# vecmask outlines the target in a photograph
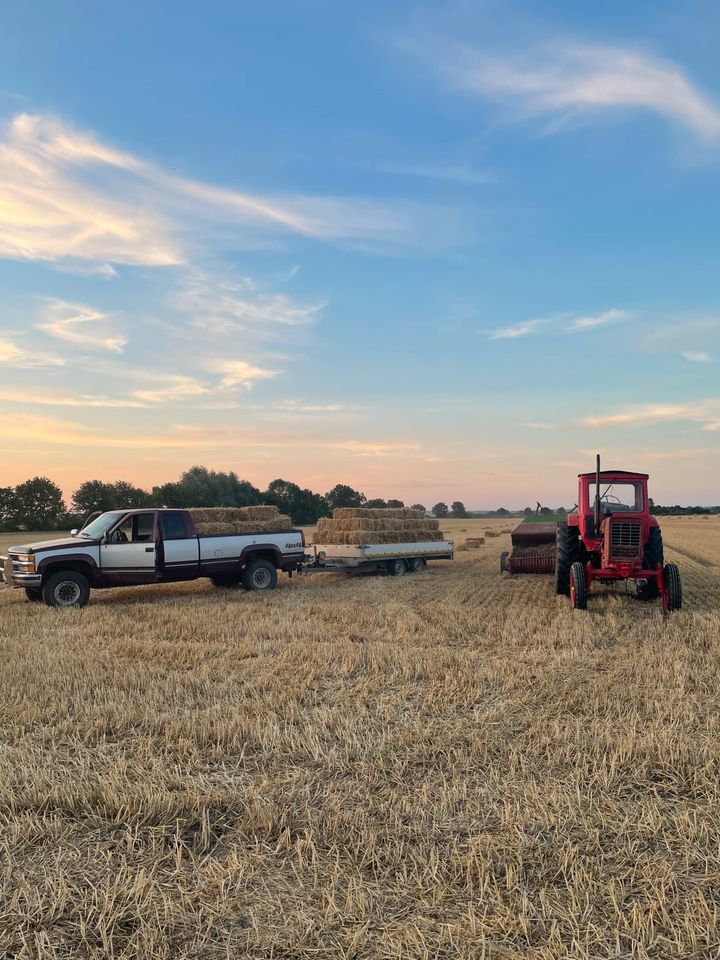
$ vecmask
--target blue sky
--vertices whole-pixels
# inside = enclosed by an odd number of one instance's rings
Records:
[[[368,493],[424,502],[459,499],[474,507],[574,501],[575,475],[601,450],[607,465],[649,471],[657,501],[718,502],[720,321],[715,242],[720,210],[720,83],[715,46],[720,10],[710,3],[438,3],[296,3],[124,4],[122,10],[93,4],[5,3],[0,17],[0,483],[14,483],[37,471],[55,477],[68,492],[88,475],[151,484],[172,478],[193,462],[236,471],[261,486],[278,475],[323,490],[342,480]]]

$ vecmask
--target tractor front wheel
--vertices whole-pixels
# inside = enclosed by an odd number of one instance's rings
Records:
[[[569,589],[572,609],[587,610],[587,600],[588,596],[587,579],[585,568],[583,564],[579,562],[575,562],[571,564],[569,581],[570,585]]]
[[[571,567],[579,558],[579,531],[577,527],[571,527],[566,524],[558,524],[556,535],[556,594],[568,596],[570,592],[570,575]]]
[[[679,569],[677,565],[673,563],[669,563],[664,566],[664,588],[662,597],[663,601],[663,608],[665,612],[673,612],[681,609],[683,601],[682,592],[682,587]]]
[[[659,527],[650,528],[648,539],[644,549],[643,566],[646,570],[655,570],[658,565],[663,566],[664,562],[664,556],[662,535]],[[658,596],[658,587],[656,578],[649,578],[643,587],[638,590],[638,598],[643,601],[654,601]]]

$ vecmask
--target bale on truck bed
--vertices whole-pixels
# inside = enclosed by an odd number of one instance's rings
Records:
[[[189,511],[199,535],[208,535],[228,533],[249,533],[276,532],[291,529],[293,525],[290,516],[280,514],[277,507],[270,505],[259,505],[233,508],[190,508]]]

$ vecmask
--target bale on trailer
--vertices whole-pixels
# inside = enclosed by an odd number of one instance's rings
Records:
[[[333,519],[340,520],[353,518],[374,519],[421,519],[425,518],[425,513],[419,510],[415,510],[411,508],[336,508],[333,512]]]
[[[432,518],[427,518],[422,511],[405,508],[339,508],[334,511],[333,518],[322,518],[318,522],[314,539],[316,543],[360,546],[388,543],[405,543],[438,542],[444,539],[437,520]]]

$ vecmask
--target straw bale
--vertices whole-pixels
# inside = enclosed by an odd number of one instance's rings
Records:
[[[266,520],[270,521],[280,516],[278,508],[273,505],[257,505],[241,507],[190,508],[190,513],[195,523],[228,523],[232,522],[245,523],[252,521]]]
[[[444,539],[443,533],[438,530],[424,530],[420,529],[410,530],[401,529],[377,530],[339,530],[332,521],[321,526],[319,523],[313,542],[320,544],[331,544],[364,545],[429,542],[436,542]]]
[[[426,515],[421,511],[408,508],[336,508],[333,512],[333,519],[340,520],[355,518],[376,519],[421,519]]]
[[[264,520],[247,518],[243,519],[226,519],[222,516],[209,520],[198,520],[193,516],[196,529],[199,535],[222,534],[248,534],[285,531],[293,527],[291,517],[277,513],[273,518]]]

